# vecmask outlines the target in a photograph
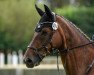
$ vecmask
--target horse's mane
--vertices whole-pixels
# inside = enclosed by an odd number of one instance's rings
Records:
[[[71,25],[76,29],[78,30],[76,31],[79,31],[87,40],[92,41],[84,32],[73,23],[64,17],[62,15],[61,17]]]

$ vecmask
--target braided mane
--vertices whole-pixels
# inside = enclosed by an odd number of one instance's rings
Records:
[[[87,40],[92,41],[84,32],[73,23],[67,19],[62,16],[63,19],[65,20],[74,27],[84,36]]]

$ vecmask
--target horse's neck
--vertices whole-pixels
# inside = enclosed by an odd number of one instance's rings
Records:
[[[86,36],[82,31],[69,21],[63,17],[58,16],[60,17],[56,18],[59,20],[57,21],[59,24],[59,31],[61,35],[61,36],[63,39],[61,40],[65,40],[62,42],[65,43],[67,48],[71,49],[72,48],[86,44],[91,42],[90,38],[88,36],[87,38],[87,34]],[[87,46],[86,45],[86,47],[87,47]]]
[[[82,31],[69,21],[63,17],[62,16],[62,20],[63,22],[61,26],[64,33],[66,39],[66,43],[69,48],[77,46],[88,43],[89,41],[90,43],[90,40]]]
[[[78,48],[68,52],[68,53],[65,54],[61,53],[61,58],[65,68],[66,72],[67,75],[84,75],[86,69],[89,64],[91,64],[92,60],[93,58],[94,60],[94,50],[93,52],[92,47],[89,47],[88,46],[84,47]],[[87,39],[85,35],[82,35],[84,34],[80,32],[75,26],[71,25],[72,24],[67,21],[67,19],[66,21],[63,17],[62,20],[60,22],[61,28],[62,26],[62,31],[64,32],[65,36],[66,40],[65,38],[66,42],[66,46],[69,48],[71,48],[85,44],[90,42],[89,39]],[[61,19],[60,17],[57,19]]]

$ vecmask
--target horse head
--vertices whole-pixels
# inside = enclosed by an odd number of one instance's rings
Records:
[[[59,33],[59,23],[58,25],[56,14],[52,12],[51,11],[48,7],[49,6],[44,5],[45,11],[45,12],[40,9],[40,7],[39,9],[37,5],[35,5],[37,11],[41,17],[41,18],[37,24],[36,29],[35,27],[35,32],[33,38],[28,47],[26,53],[25,51],[24,60],[25,64],[26,62],[27,67],[32,68],[35,66],[39,65],[39,64],[45,56],[49,55],[51,52],[53,47],[54,48],[60,48],[60,47],[62,43],[61,39],[61,35]]]

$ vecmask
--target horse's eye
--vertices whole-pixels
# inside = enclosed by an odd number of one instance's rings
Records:
[[[41,34],[42,35],[46,36],[47,35],[47,31],[42,31]]]

